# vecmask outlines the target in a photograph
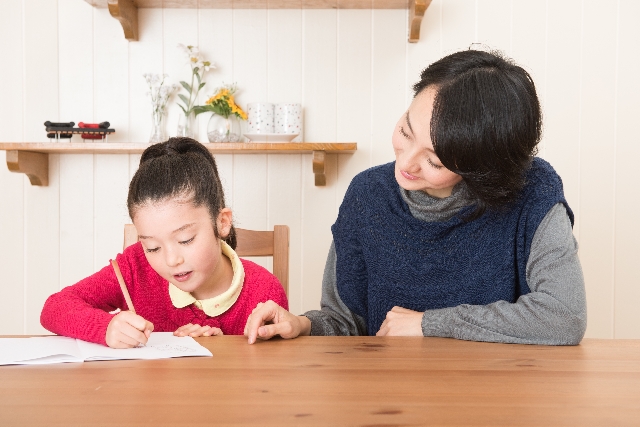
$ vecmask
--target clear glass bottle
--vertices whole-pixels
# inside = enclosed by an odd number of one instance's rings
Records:
[[[207,128],[207,135],[209,142],[241,142],[241,127],[240,122],[236,115],[232,114],[227,117],[222,116],[214,113],[209,120]]]

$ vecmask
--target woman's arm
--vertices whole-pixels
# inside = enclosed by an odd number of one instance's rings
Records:
[[[324,270],[322,285],[321,309],[309,311],[303,314],[311,321],[311,328],[310,335],[323,335],[327,336],[344,335],[367,335],[367,330],[366,321],[360,316],[352,312],[348,308],[339,297],[337,289],[336,270],[336,262],[337,258],[334,244],[332,241]]]
[[[577,243],[572,233],[570,222],[563,204],[557,204],[547,214],[534,234],[527,266],[527,280],[531,293],[522,296],[514,303],[500,301],[486,305],[462,305],[455,307],[426,311],[422,317],[422,330],[424,336],[450,337],[467,340],[512,343],[557,345],[577,345],[581,340],[586,330],[586,298],[582,271],[577,252]]]

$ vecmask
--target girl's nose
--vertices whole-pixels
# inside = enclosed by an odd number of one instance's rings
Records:
[[[178,266],[182,264],[184,260],[181,254],[177,251],[167,251],[166,254],[166,262],[167,266],[172,267]]]

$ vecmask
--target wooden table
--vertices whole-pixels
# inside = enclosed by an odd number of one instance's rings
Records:
[[[197,339],[214,353],[212,358],[188,358],[165,360],[96,362],[40,366],[0,366],[0,426],[144,425],[149,426],[251,425],[382,426],[433,425],[446,426],[640,426],[640,340],[585,340],[577,347],[556,347],[492,344],[433,338],[307,337],[289,341],[275,340],[248,346],[244,337],[225,336]]]

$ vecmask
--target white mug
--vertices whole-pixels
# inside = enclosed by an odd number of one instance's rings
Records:
[[[270,103],[248,103],[248,126],[250,134],[267,134],[274,133],[274,105]]]
[[[293,141],[294,142],[302,141],[302,126],[303,122],[302,111],[302,105],[295,103],[285,103],[281,104],[275,104],[274,115],[274,129],[276,134],[299,134]]]

